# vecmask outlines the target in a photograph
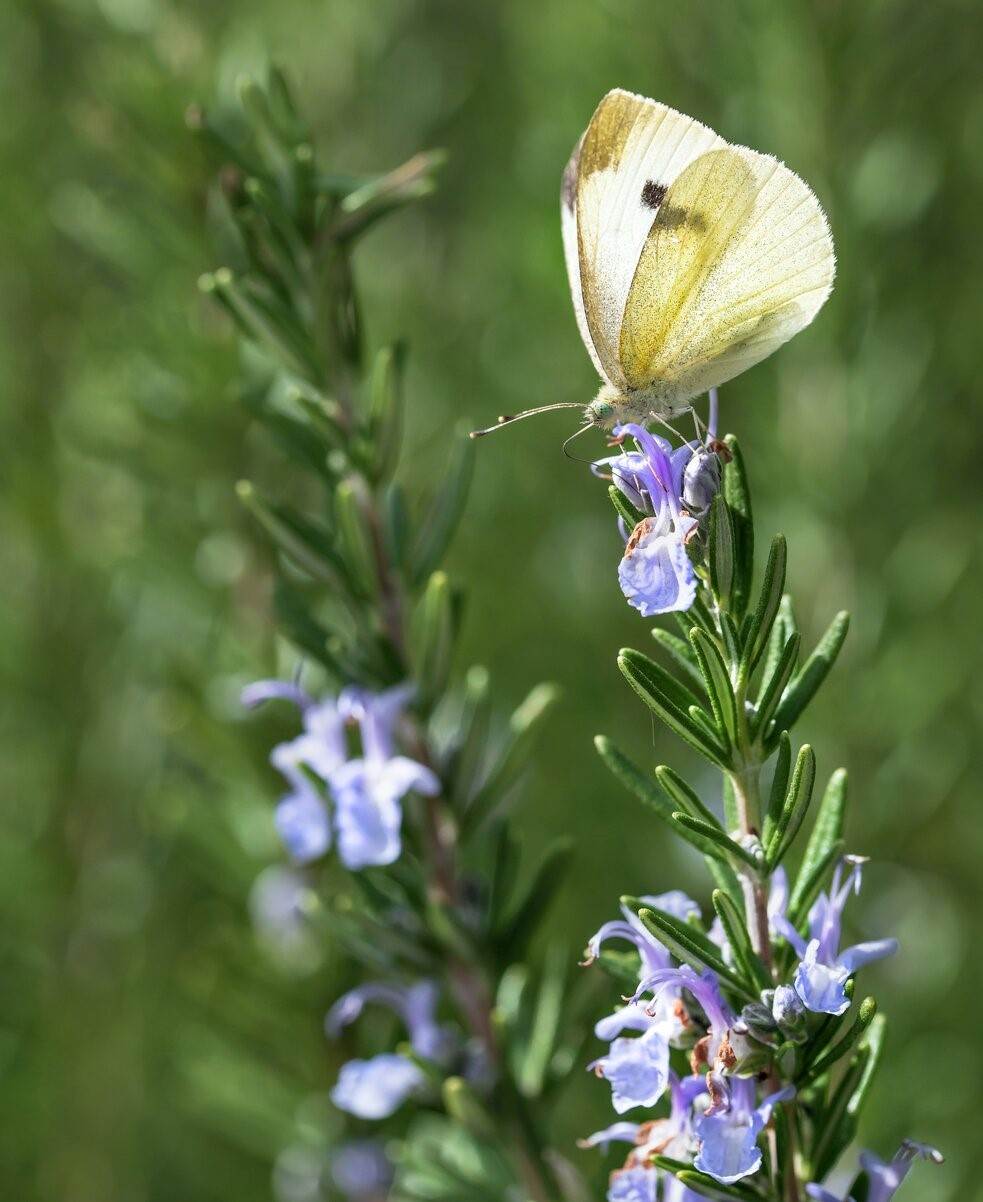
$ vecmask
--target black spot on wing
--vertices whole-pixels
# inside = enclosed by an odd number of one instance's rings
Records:
[[[678,230],[685,226],[699,232],[705,232],[707,225],[705,218],[701,213],[688,211],[683,206],[670,206],[661,210],[658,214],[657,223],[662,229]]]
[[[666,185],[651,180],[647,180],[642,189],[641,196],[641,201],[643,205],[653,210],[658,209],[665,197],[668,190]]]

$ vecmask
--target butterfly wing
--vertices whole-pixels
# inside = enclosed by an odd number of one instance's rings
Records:
[[[693,160],[667,190],[640,254],[626,303],[619,344],[620,361],[628,388],[646,388],[658,382],[677,404],[730,379],[767,356],[811,321],[831,291],[836,264],[828,224],[814,193],[799,177],[775,159],[742,147],[724,146]]]
[[[564,173],[561,194],[562,227],[569,280],[580,333],[602,378],[622,389],[627,384],[620,360],[622,321],[633,278],[662,197],[689,164],[708,151],[727,144],[704,125],[664,105],[618,89],[608,93],[599,104]]]

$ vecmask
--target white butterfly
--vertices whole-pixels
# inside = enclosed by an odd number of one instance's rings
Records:
[[[835,270],[833,245],[826,217],[809,186],[775,158],[729,143],[701,123],[659,103],[616,88],[602,99],[563,173],[561,199],[563,241],[573,301],[581,336],[603,381],[597,397],[585,409],[585,421],[606,428],[622,422],[665,419],[685,410],[693,399],[765,358],[810,322],[831,292]]]

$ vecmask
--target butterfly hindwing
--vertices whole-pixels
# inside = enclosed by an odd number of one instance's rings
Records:
[[[727,143],[702,124],[662,104],[617,89],[607,94],[599,105],[564,174],[562,205],[565,249],[572,294],[581,334],[602,377],[621,389],[628,383],[620,359],[622,321],[637,265],[663,196],[688,165],[701,155]]]
[[[811,321],[832,288],[835,263],[829,227],[815,195],[799,177],[773,158],[742,147],[724,146],[694,159],[667,189],[640,253],[625,305],[617,353],[627,388],[639,389],[659,381],[677,404],[727,380],[768,355]]]

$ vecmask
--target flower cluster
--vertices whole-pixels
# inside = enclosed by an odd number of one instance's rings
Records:
[[[276,745],[269,760],[288,781],[289,790],[276,807],[276,826],[289,853],[300,864],[320,858],[331,848],[333,828],[341,861],[350,870],[393,863],[401,853],[402,798],[411,790],[427,795],[437,795],[441,783],[430,768],[395,751],[395,730],[404,707],[412,695],[412,686],[401,686],[376,694],[362,688],[348,687],[336,697],[317,702],[297,685],[274,680],[256,682],[243,690],[242,703],[250,708],[272,699],[288,699],[300,708],[304,731],[293,740]],[[348,756],[345,726],[357,725],[360,733],[361,755]]]
[[[414,1057],[440,1065],[447,1061],[454,1048],[454,1035],[436,1022],[438,991],[435,982],[424,980],[409,986],[393,985],[376,982],[364,984],[350,991],[337,1000],[327,1015],[325,1026],[329,1036],[334,1037],[358,1018],[368,1003],[380,1004],[392,1010],[404,1023]],[[413,1058],[397,1053],[380,1053],[368,1059],[355,1059],[344,1064],[330,1098],[337,1107],[361,1119],[377,1120],[389,1117],[412,1095],[425,1085],[425,1075]]]
[[[654,1201],[663,1171],[652,1163],[656,1156],[668,1157],[725,1186],[759,1173],[763,1163],[762,1136],[776,1107],[795,1098],[802,1067],[775,1054],[782,1043],[804,1043],[803,1012],[839,1016],[851,1005],[847,983],[861,966],[896,950],[896,940],[878,940],[839,952],[841,918],[846,898],[860,886],[861,859],[847,856],[836,870],[830,893],[821,893],[808,914],[809,940],[802,937],[787,916],[788,889],[784,871],[775,872],[768,913],[775,937],[787,940],[799,961],[790,971],[792,982],[762,991],[761,1000],[738,1011],[727,996],[735,991],[713,971],[675,963],[668,950],[639,914],[665,915],[694,931],[702,930],[699,905],[680,891],[638,898],[622,905],[623,919],[605,923],[588,941],[585,965],[598,959],[607,940],[627,941],[638,953],[638,983],[627,1004],[596,1023],[595,1036],[609,1044],[608,1052],[587,1066],[610,1085],[612,1106],[619,1116],[641,1107],[650,1111],[669,1093],[669,1116],[637,1122],[620,1121],[586,1139],[583,1146],[604,1148],[615,1139],[633,1144],[624,1166],[612,1175],[609,1202]],[[674,1176],[668,1176],[663,1197],[680,1202],[697,1196]],[[732,958],[718,920],[707,934]],[[674,1051],[685,1070],[683,1074],[673,1070]],[[816,1191],[813,1196],[830,1202],[830,1194]]]
[[[656,435],[637,423],[627,423],[614,427],[614,440],[617,445],[632,436],[637,447],[596,461],[590,466],[594,474],[610,481],[635,512],[643,515],[630,531],[623,513],[619,513],[618,526],[626,545],[618,573],[621,588],[629,603],[644,616],[688,610],[696,597],[697,576],[687,548],[720,485],[720,462],[717,450],[700,442],[686,442],[674,450],[669,440]]]

